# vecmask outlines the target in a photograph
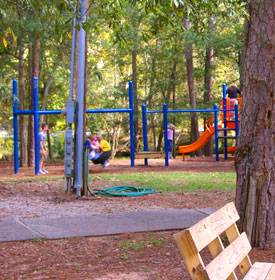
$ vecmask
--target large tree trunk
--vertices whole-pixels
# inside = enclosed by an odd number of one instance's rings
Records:
[[[240,215],[240,231],[246,231],[253,246],[259,246],[262,248],[275,248],[275,177],[274,166],[275,147],[274,143],[275,129],[275,109],[274,78],[275,74],[274,69],[274,53],[275,39],[274,35],[275,25],[275,3],[273,0],[257,1],[248,0],[247,6],[250,17],[250,21],[246,20],[245,33],[244,92],[242,110],[240,124],[240,132],[237,143],[236,161],[237,179],[236,205]]]
[[[32,77],[30,80],[30,87],[31,91],[30,92],[29,98],[30,106],[29,104],[30,109],[33,109],[33,77],[37,77],[38,79],[39,73],[39,42],[36,38],[32,46]],[[30,115],[29,118],[29,160],[28,165],[30,166],[34,166],[34,119],[33,115]]]
[[[186,63],[187,75],[189,94],[190,104],[193,110],[196,108],[196,99],[194,87],[193,72],[193,62],[192,45],[186,42],[185,47],[185,53]],[[198,125],[198,121],[197,114],[195,113],[191,113],[191,141],[193,142],[197,140],[200,137]],[[186,16],[184,19],[184,25],[187,30],[189,29],[189,20]],[[201,148],[194,153],[198,156],[202,156],[202,151]]]
[[[240,51],[238,53],[238,64],[240,76],[239,80],[240,82],[240,90],[243,91],[244,75],[243,62],[244,64],[244,50]]]
[[[26,123],[26,119],[24,115],[20,115],[19,119],[20,135],[20,167],[27,166],[27,142]],[[20,99],[19,108],[20,110],[24,110],[24,104],[26,96],[24,86],[25,88],[24,75],[24,54],[25,50],[23,45],[22,44],[19,48],[19,101]]]
[[[207,46],[206,50],[205,63],[205,87],[204,98],[204,102],[207,103],[212,101],[213,93],[213,73],[212,69],[213,65],[213,57],[214,51],[213,46]],[[213,156],[213,138],[211,137],[207,144],[204,147],[204,155],[207,156]],[[211,36],[213,31],[213,19],[209,18],[208,23],[209,33],[208,31],[210,37]],[[211,116],[211,115],[207,114],[205,120]]]

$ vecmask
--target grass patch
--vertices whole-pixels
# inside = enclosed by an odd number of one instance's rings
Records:
[[[153,236],[149,236],[148,239],[144,240],[136,240],[126,241],[118,245],[119,248],[126,252],[131,251],[142,251],[142,252],[147,248],[156,247],[160,247],[165,245],[165,239],[160,237],[158,238],[152,235]]]
[[[36,176],[38,177],[29,178],[13,179],[4,179],[0,180],[2,182],[18,182],[16,183],[25,182],[38,182],[55,181],[60,181],[64,180],[64,176],[52,177],[44,177]]]
[[[90,176],[90,180],[97,181],[105,181],[112,182],[113,186],[132,184],[137,187],[153,188],[158,191],[167,192],[195,192],[201,189],[206,190],[234,190],[236,186],[236,174],[232,172],[216,172],[212,173],[148,173],[118,174],[114,175],[104,174],[100,175]]]

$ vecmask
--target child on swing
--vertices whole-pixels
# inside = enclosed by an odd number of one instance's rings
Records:
[[[97,160],[100,156],[101,155],[100,150],[100,146],[98,141],[96,137],[92,135],[89,137],[90,141],[89,156],[89,160],[93,160],[91,161]]]

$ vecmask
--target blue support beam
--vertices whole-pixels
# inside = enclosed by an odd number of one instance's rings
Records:
[[[238,112],[239,114],[238,110],[239,112],[238,106],[238,102],[236,99],[235,106],[235,128],[236,140],[237,142],[237,138],[239,133],[239,127]]]
[[[218,138],[219,133],[218,128],[218,106],[215,102],[214,107],[214,118],[215,134],[215,149],[216,157],[216,161],[219,161],[219,155]]]
[[[35,174],[36,176],[39,172],[39,127],[38,108],[38,80],[35,76],[33,79],[33,98],[34,116],[34,136],[35,154]]]
[[[226,106],[226,83],[223,83],[222,88],[223,86],[223,115],[224,121],[223,119],[224,124],[224,128],[227,128],[227,115],[228,111],[225,109],[227,109]],[[227,140],[228,139],[224,138],[224,157],[226,161],[228,158],[227,144]],[[227,132],[225,129],[224,131],[224,135],[226,138],[227,134]]]
[[[135,159],[134,142],[134,111],[133,94],[133,82],[131,81],[129,81],[129,105],[130,113],[129,111],[130,119],[130,147],[131,163],[131,167],[134,167],[135,165]],[[128,112],[128,109],[124,109],[127,110]]]
[[[168,147],[168,134],[167,129],[168,131],[168,125],[167,104],[163,104],[163,119],[164,135],[164,142],[165,158],[165,166],[169,166],[169,161],[168,154],[169,156]]]
[[[134,111],[130,108],[118,108],[116,109],[87,109],[86,112],[87,114],[102,113],[122,113],[126,112],[130,113]]]
[[[16,113],[18,105],[17,96],[17,81],[15,78],[13,81],[13,97],[14,101],[13,110],[13,118],[14,144],[14,173],[17,174],[19,170],[19,166],[18,149],[18,118]]]

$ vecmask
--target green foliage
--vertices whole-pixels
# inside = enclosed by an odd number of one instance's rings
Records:
[[[214,102],[220,103],[222,93],[221,86],[223,82],[230,83],[239,79],[241,68],[240,60],[243,43],[243,16],[245,12],[245,2],[237,0],[215,0],[211,1],[201,0],[192,1],[180,0],[150,1],[146,0],[137,1],[121,0],[90,1],[88,21],[83,26],[88,34],[87,91],[87,108],[119,108],[128,107],[128,80],[132,78],[132,50],[137,49],[138,117],[141,121],[141,104],[146,104],[148,109],[161,110],[163,103],[167,103],[169,108],[182,109],[190,109],[184,54],[184,46],[187,42],[193,46],[194,74],[197,108],[213,108]],[[71,35],[74,1],[19,0],[0,4],[0,21],[2,28],[0,32],[0,79],[0,103],[2,108],[0,120],[4,127],[12,132],[12,103],[11,82],[13,78],[18,78],[18,56],[20,47],[25,47],[24,62],[26,99],[24,101],[26,110],[29,105],[29,95],[30,83],[28,76],[31,60],[30,46],[37,37],[40,43],[39,54],[40,59],[39,80],[39,107],[46,103],[46,109],[62,109],[68,99],[70,68]],[[123,138],[129,137],[129,114],[94,114],[87,116],[87,132],[103,132],[110,141],[115,129],[121,128],[121,146],[125,144]],[[214,63],[212,67],[214,79],[213,88],[213,101],[204,104],[205,49],[210,46],[214,46]],[[151,149],[155,148],[157,139],[162,130],[162,115],[148,116],[148,133]],[[174,122],[178,130],[185,133],[190,131],[190,114],[170,114],[168,122]],[[61,116],[50,116],[48,120],[52,134],[65,129],[65,118]],[[53,137],[53,154],[58,158],[63,156],[64,148],[62,137]],[[47,97],[43,98],[44,85],[50,77],[52,78]],[[207,22],[211,15],[214,22],[213,32],[209,35]],[[188,15],[190,20],[190,30],[185,30],[182,19]],[[203,127],[203,114],[199,114],[199,127]],[[189,134],[185,140],[189,141]]]
[[[59,159],[64,158],[64,147],[65,149],[64,141],[64,137],[63,133],[61,134],[57,134],[57,132],[55,136],[51,136],[52,142],[52,152],[54,156],[54,157]]]
[[[13,154],[13,138],[11,137],[0,137],[0,160],[6,157],[11,157]]]

